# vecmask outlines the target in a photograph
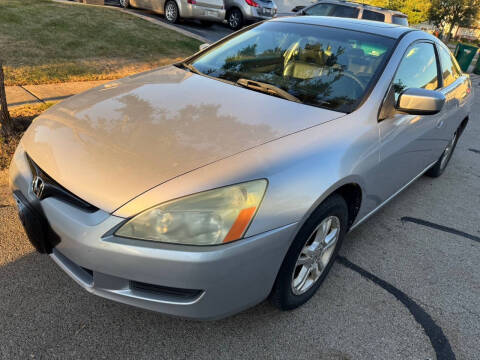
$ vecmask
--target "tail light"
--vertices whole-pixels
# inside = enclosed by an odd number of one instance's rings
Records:
[[[197,3],[196,0],[187,0],[187,3],[190,4],[196,4]]]
[[[259,6],[258,3],[257,3],[253,0],[245,0],[248,5],[253,7],[257,7]]]

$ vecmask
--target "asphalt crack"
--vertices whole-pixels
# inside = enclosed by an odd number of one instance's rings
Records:
[[[460,236],[469,239],[473,241],[480,242],[480,237],[446,226],[434,223],[421,219],[409,217],[402,217],[401,220],[403,222],[411,222],[420,225],[428,227],[445,232]]]
[[[346,267],[356,272],[363,277],[371,281],[391,294],[407,308],[414,318],[417,323],[423,328],[425,333],[429,338],[436,355],[437,360],[451,360],[456,359],[450,344],[442,329],[424,309],[405,293],[391,284],[353,263],[343,256],[338,256],[337,261]]]

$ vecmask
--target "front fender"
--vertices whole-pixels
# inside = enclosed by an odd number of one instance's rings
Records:
[[[114,215],[124,217],[130,217],[145,209],[169,200],[231,184],[267,177],[269,184],[265,196],[254,220],[247,231],[246,236],[251,236],[290,224],[304,221],[315,208],[329,195],[339,187],[348,183],[358,184],[365,192],[362,207],[369,204],[367,178],[370,170],[378,164],[378,131],[375,125],[365,127],[363,122],[348,115],[338,119],[289,135],[200,168],[166,182],[139,196],[116,211]],[[357,122],[358,126],[351,126]]]

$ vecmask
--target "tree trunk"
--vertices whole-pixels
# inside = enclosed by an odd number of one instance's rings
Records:
[[[447,35],[446,40],[449,41],[451,40],[452,36],[453,29],[455,25],[453,23],[449,25],[451,26],[449,27]]]
[[[0,123],[1,129],[0,127],[1,134],[5,140],[7,138],[13,134],[13,122],[11,118],[8,110],[6,98],[6,94],[4,82],[4,78],[3,65],[0,60]]]
[[[449,30],[449,35],[448,39],[449,41],[453,39],[454,39],[454,31],[456,24],[454,23],[453,22]]]

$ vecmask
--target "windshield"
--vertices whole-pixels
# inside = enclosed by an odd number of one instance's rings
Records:
[[[264,23],[233,38],[207,51],[191,62],[197,70],[207,75],[237,83],[240,79],[249,80],[272,85],[290,94],[302,103],[347,113],[352,111],[357,107],[372,84],[376,74],[382,69],[394,44],[394,39],[336,28],[293,23],[284,23],[279,21]]]

